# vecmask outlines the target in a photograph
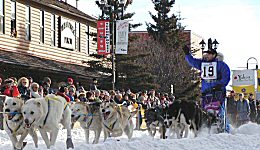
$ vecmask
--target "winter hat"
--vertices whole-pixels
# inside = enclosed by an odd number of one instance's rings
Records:
[[[73,85],[73,79],[72,78],[68,78],[67,80],[68,82],[72,82]]]
[[[104,96],[110,96],[110,94],[106,91],[104,94]]]

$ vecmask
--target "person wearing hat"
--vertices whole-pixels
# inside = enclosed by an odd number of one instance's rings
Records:
[[[250,107],[250,117],[249,115],[250,119],[251,122],[256,122],[257,113],[257,109],[256,100],[254,98],[252,93],[250,93],[248,98]]]
[[[11,97],[20,97],[20,94],[18,88],[14,83],[14,80],[10,78],[9,78],[4,81],[4,85],[2,91],[3,95],[5,95]]]
[[[83,102],[87,102],[86,93],[86,91],[81,91],[78,96],[79,101]]]
[[[221,93],[222,97],[218,100],[216,101],[220,101],[220,105],[225,104],[222,102],[224,102],[226,94],[226,87],[228,84],[230,80],[230,69],[228,65],[222,60],[219,60],[215,57],[217,57],[217,52],[215,48],[211,48],[213,44],[211,39],[208,39],[208,49],[205,51],[203,51],[203,57],[202,59],[198,59],[193,57],[190,52],[190,48],[186,45],[182,48],[185,54],[185,58],[189,64],[190,65],[195,68],[201,71],[201,78],[202,82],[201,84],[202,102],[202,106],[204,109],[206,104],[207,105],[205,97],[205,95],[212,94],[214,95],[216,92]],[[220,116],[224,116],[224,110],[223,110],[221,111],[220,112]]]

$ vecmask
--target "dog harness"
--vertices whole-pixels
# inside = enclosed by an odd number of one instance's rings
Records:
[[[6,119],[6,124],[7,128],[11,131],[11,134],[16,134],[16,133],[20,128],[22,125],[23,121],[20,121],[22,122],[18,125],[20,126],[17,126],[13,131],[9,126],[7,121]],[[21,117],[20,116],[20,118],[21,118]]]
[[[103,125],[111,132],[112,132],[116,123],[118,119],[116,119],[116,121],[112,124],[109,126],[107,126],[104,122]]]
[[[60,100],[57,96],[53,97],[49,98],[51,97],[45,97],[45,99],[48,103],[48,110],[45,118],[43,123],[43,127],[45,125],[49,114],[50,106],[50,100],[58,101],[63,102],[61,101]],[[66,109],[69,103],[67,102],[66,102],[64,107],[64,111]]]

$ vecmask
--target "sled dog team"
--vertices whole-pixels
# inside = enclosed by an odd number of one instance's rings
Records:
[[[5,97],[3,112],[4,116],[4,129],[9,136],[14,150],[23,149],[27,143],[23,141],[29,133],[32,137],[36,148],[38,147],[38,138],[36,132],[37,129],[40,133],[48,149],[55,145],[55,144],[59,130],[59,124],[62,124],[67,131],[67,138],[66,143],[67,149],[74,148],[73,141],[72,143],[71,129],[76,121],[79,122],[85,133],[86,142],[89,143],[89,131],[91,130],[95,132],[94,144],[98,143],[102,128],[104,133],[104,142],[108,136],[113,137],[121,136],[124,132],[127,136],[129,140],[132,138],[134,125],[133,127],[132,117],[136,114],[136,111],[132,112],[125,106],[116,104],[115,102],[110,101],[99,103],[83,103],[85,102],[68,103],[63,97],[52,94],[50,94],[43,98],[34,98],[30,99],[25,102],[18,98],[10,97]],[[20,135],[19,139],[16,137]]]

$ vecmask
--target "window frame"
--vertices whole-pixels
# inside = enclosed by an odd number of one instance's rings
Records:
[[[75,37],[76,45],[75,43],[76,47],[76,50],[80,52],[81,48],[80,50],[80,23],[79,22],[75,22],[76,26],[75,24],[76,29],[75,27],[76,33]]]
[[[90,26],[88,25],[86,25],[86,53],[89,54],[90,54],[90,34],[89,36],[90,32],[89,29],[90,31]]]
[[[51,44],[52,46],[56,46],[56,15],[55,14],[51,14]]]
[[[26,12],[25,17],[25,39],[29,41],[31,41],[31,6],[30,5],[26,5],[26,9],[25,14]],[[27,26],[29,28],[28,32],[29,32],[27,35]],[[28,7],[28,11],[27,9]]]
[[[0,13],[0,33],[5,34],[5,0],[0,0],[0,3],[2,3],[2,7]]]
[[[16,12],[17,5],[15,0],[11,0],[11,16],[10,15],[11,19],[10,18],[11,22],[11,29],[10,34],[11,32],[11,37],[17,37],[17,31],[16,27],[17,27],[16,23],[17,23],[16,19],[16,15],[17,11]],[[14,7],[13,9],[12,7],[13,5]],[[14,9],[14,13],[13,11]]]
[[[44,25],[45,21],[45,14],[44,10],[40,10],[40,43],[44,43],[44,36],[45,38],[44,33],[44,27],[45,23]]]

